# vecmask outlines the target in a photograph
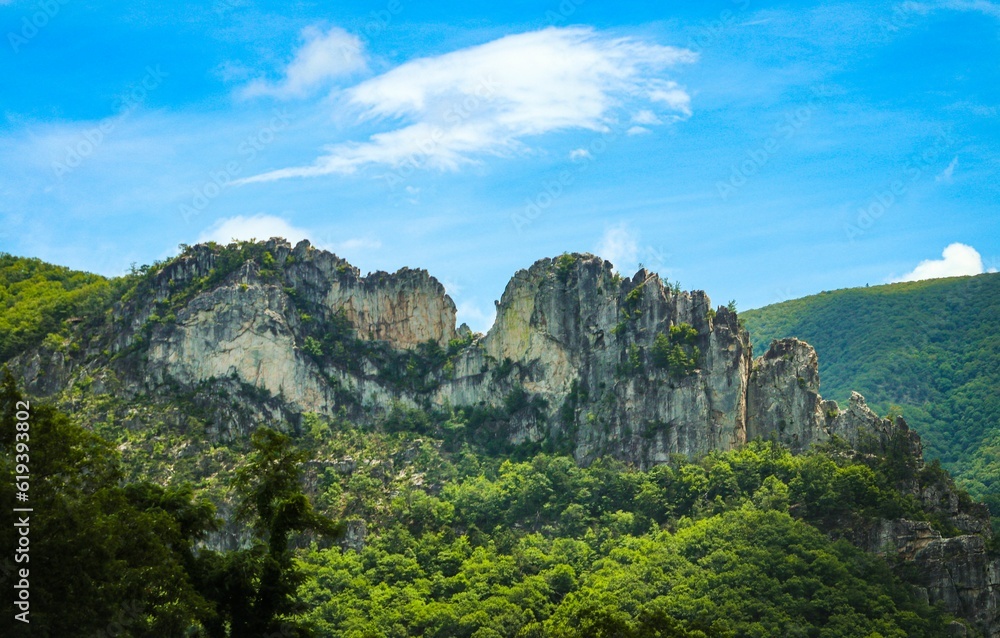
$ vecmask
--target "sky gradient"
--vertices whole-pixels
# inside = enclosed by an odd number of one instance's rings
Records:
[[[83,0],[0,0],[0,250],[108,275],[175,254],[179,243],[284,235],[332,250],[366,271],[424,267],[443,282],[459,308],[459,320],[485,331],[507,280],[537,259],[570,251],[596,252],[630,275],[640,263],[688,289],[704,289],[718,305],[733,299],[744,309],[831,289],[995,269],[1000,265],[1000,146],[1000,4],[979,0],[837,4],[736,1],[679,4],[508,1],[502,9],[465,3],[335,2],[100,3]]]

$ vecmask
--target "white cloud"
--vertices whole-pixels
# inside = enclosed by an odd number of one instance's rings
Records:
[[[363,238],[353,238],[331,244],[331,247],[334,252],[344,252],[344,253],[379,249],[382,245],[381,241],[377,239]]]
[[[657,115],[652,111],[647,109],[643,109],[633,115],[631,121],[636,124],[641,125],[651,125],[660,124],[661,121]]]
[[[958,162],[958,158],[956,155],[944,170],[935,177],[935,182],[940,183],[945,183],[949,184],[953,183],[953,174]]]
[[[251,239],[264,240],[274,237],[281,237],[294,244],[303,239],[308,239],[309,232],[305,230],[294,226],[284,219],[276,216],[260,214],[249,217],[237,216],[218,220],[198,237],[198,242],[214,241],[225,245],[235,239],[246,241]]]
[[[569,155],[569,159],[573,161],[587,159],[592,159],[593,156],[589,150],[583,148],[579,148],[571,151]]]
[[[650,133],[653,132],[648,128],[640,126],[633,126],[626,131],[627,135],[633,136],[638,135]]]
[[[960,243],[952,243],[943,250],[942,259],[921,261],[913,271],[897,279],[890,280],[894,282],[912,281],[959,276],[976,275],[984,272],[983,262],[980,254],[973,247]]]
[[[197,241],[202,242],[213,241],[226,244],[235,239],[245,241],[253,239],[261,241],[276,237],[284,238],[293,244],[307,238],[315,247],[330,251],[342,257],[360,258],[365,257],[366,253],[380,249],[383,243],[377,238],[363,237],[340,239],[327,236],[319,237],[311,231],[294,226],[284,218],[271,215],[260,214],[251,216],[237,216],[221,219],[201,233]]]
[[[624,224],[619,224],[606,229],[595,251],[598,255],[612,263],[616,271],[622,273],[631,273],[638,269],[639,252],[638,235]]]
[[[939,0],[935,2],[908,1],[897,5],[899,11],[927,14],[941,9],[964,12],[974,12],[1000,19],[1000,4],[986,0]]]
[[[243,180],[247,182],[351,172],[368,165],[452,170],[480,160],[482,155],[507,155],[527,148],[525,138],[553,132],[576,129],[604,131],[636,109],[658,110],[657,118],[674,121],[690,115],[690,97],[679,85],[663,77],[665,70],[678,64],[695,62],[697,55],[689,50],[647,43],[629,38],[611,37],[588,28],[554,28],[508,36],[490,42],[435,57],[413,60],[346,90],[344,108],[357,109],[361,120],[382,123],[388,129],[371,136],[367,141],[342,143],[326,147],[326,153],[310,165],[277,170]]]
[[[268,95],[284,99],[305,97],[333,80],[367,69],[363,45],[359,38],[335,26],[325,32],[312,25],[302,31],[303,45],[297,50],[294,58],[283,71],[283,79],[276,83],[261,78],[253,81],[243,89],[242,96],[249,97]]]
[[[464,301],[456,303],[456,315],[458,324],[465,323],[475,332],[487,332],[494,322],[495,318],[495,307],[485,310],[474,302],[468,301]],[[454,296],[450,291],[449,295]]]

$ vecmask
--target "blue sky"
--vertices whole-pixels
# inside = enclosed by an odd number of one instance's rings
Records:
[[[482,331],[492,322],[493,303],[514,271],[566,251],[596,251],[629,275],[640,263],[688,289],[705,289],[716,302],[751,308],[828,289],[989,270],[1000,266],[1000,145],[1000,4],[979,0],[821,4],[729,0],[688,5],[590,1],[506,2],[501,9],[464,2],[315,2],[103,3],[86,0],[0,0],[0,250],[110,275],[172,255],[180,243],[287,234],[335,251],[366,271],[422,266],[444,282],[465,321]]]

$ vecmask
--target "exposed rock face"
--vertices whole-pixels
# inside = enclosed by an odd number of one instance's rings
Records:
[[[859,546],[868,551],[898,558],[911,563],[911,582],[930,604],[941,603],[950,613],[968,620],[989,638],[1000,636],[1000,559],[990,558],[986,551],[984,535],[972,534],[945,539],[925,521],[895,520],[883,520],[871,529],[851,539]]]
[[[682,292],[643,269],[630,278],[617,276],[610,263],[586,253],[541,260],[514,275],[497,306],[497,321],[486,335],[473,335],[466,325],[455,330],[455,306],[441,284],[420,269],[363,276],[346,261],[301,241],[296,247],[272,238],[239,264],[217,246],[197,245],[158,271],[115,309],[103,341],[77,357],[39,349],[13,362],[33,393],[55,395],[85,375],[106,392],[156,396],[179,390],[219,404],[205,389],[229,392],[230,403],[217,405],[210,436],[238,436],[262,418],[293,421],[306,411],[329,416],[347,413],[358,422],[377,420],[395,405],[488,408],[495,435],[512,443],[550,441],[585,464],[607,454],[644,468],[668,461],[671,454],[697,455],[734,448],[754,438],[775,439],[798,451],[836,436],[872,454],[892,450],[921,459],[920,438],[901,420],[881,419],[854,393],[845,409],[819,395],[818,357],[810,345],[794,339],[775,341],[763,356],[753,359],[748,335],[728,308],[713,309],[705,292]],[[884,521],[855,540],[866,548],[916,563],[927,599],[972,622],[991,638],[1000,637],[1000,562],[987,557],[988,514],[959,507],[954,493],[922,493],[914,482],[914,495],[928,503],[936,503],[964,536],[945,539],[924,522]],[[351,530],[349,546],[360,547],[366,534],[363,525]],[[335,467],[337,472],[354,472],[354,459],[342,459]],[[420,361],[437,362],[425,370]]]
[[[239,276],[232,281],[196,297],[177,315],[177,322],[171,329],[154,331],[148,354],[150,376],[159,381],[169,378],[199,381],[235,376],[247,384],[264,389],[274,396],[280,396],[298,410],[328,411],[332,401],[330,389],[306,355],[296,347],[294,334],[288,320],[287,298],[278,287],[263,285],[253,264],[248,264],[241,269]]]
[[[424,270],[403,269],[395,273],[376,272],[362,278],[358,269],[331,253],[313,248],[308,241],[301,241],[293,248],[284,240],[272,239],[264,244],[273,264],[270,269],[280,269],[292,289],[307,297],[313,302],[335,312],[342,312],[355,328],[360,339],[385,340],[397,348],[408,349],[429,340],[445,345],[456,336],[455,322],[456,308],[441,284]],[[217,267],[217,256],[206,245],[198,245],[157,273],[157,300],[167,299],[171,289],[208,275]],[[251,283],[271,288],[279,294],[288,292],[275,283],[259,278],[260,268],[241,272],[238,283]],[[133,327],[138,328],[148,317],[139,312],[133,316]]]
[[[824,427],[824,403],[819,394],[818,358],[813,348],[804,342],[793,338],[774,342],[765,354],[754,361],[748,386],[748,404],[747,437],[751,439],[775,437],[786,442],[795,450],[801,450],[813,443],[826,437],[828,433]]]
[[[727,307],[713,310],[706,293],[675,290],[645,269],[626,279],[613,272],[612,264],[592,255],[577,254],[542,260],[514,275],[498,303],[496,323],[485,336],[473,337],[467,327],[455,329],[455,306],[441,284],[420,269],[363,276],[344,260],[301,241],[294,247],[274,238],[261,246],[262,259],[249,259],[216,282],[225,254],[210,245],[195,246],[154,274],[147,288],[116,307],[107,350],[121,359],[112,365],[126,393],[158,393],[165,384],[196,390],[208,382],[260,389],[275,399],[287,416],[309,412],[331,415],[348,408],[356,418],[372,418],[396,405],[509,406],[508,397],[521,391],[533,400],[507,414],[502,428],[510,442],[561,440],[582,463],[609,454],[643,467],[665,462],[672,453],[695,455],[730,449],[756,437],[774,438],[799,451],[834,434],[856,444],[861,436],[886,441],[907,426],[878,418],[856,394],[845,411],[820,397],[816,351],[795,339],[774,342],[767,353],[753,361],[747,334]],[[420,391],[398,384],[399,374],[384,357],[360,356],[353,367],[317,354],[307,338],[324,338],[309,325],[334,325],[339,318],[349,325],[355,338],[410,353],[431,342],[444,349],[459,336],[472,342],[449,358],[449,370],[427,370]],[[32,391],[51,395],[70,383],[80,363],[61,354],[41,351],[26,356],[19,366]],[[668,355],[672,348],[688,360],[679,366]],[[176,307],[177,291],[190,291]]]
[[[712,313],[708,297],[700,291],[690,293],[670,290],[656,274],[641,270],[629,280],[615,274],[610,263],[588,254],[541,260],[513,277],[498,304],[496,323],[480,344],[486,361],[511,361],[517,367],[508,383],[544,397],[549,407],[543,416],[524,430],[512,433],[520,439],[539,440],[547,436],[571,438],[576,456],[584,462],[608,453],[644,466],[666,461],[671,453],[700,454],[715,449],[728,449],[745,441],[745,386],[751,358],[746,333],[738,327],[734,314],[725,309]],[[692,373],[679,376],[652,364],[652,351],[656,337],[683,323],[695,330],[700,364]],[[439,397],[458,404],[491,395],[490,379],[461,378],[458,371],[480,372],[474,365],[456,366],[456,381],[443,387]]]
[[[289,273],[294,285],[308,290],[324,307],[340,311],[356,329],[358,338],[387,341],[396,348],[411,349],[424,342],[433,341],[443,346],[456,336],[456,307],[441,284],[424,270],[403,269],[395,273],[376,272],[362,278],[357,269],[327,252],[316,250],[304,241],[297,244],[291,255],[295,261]]]

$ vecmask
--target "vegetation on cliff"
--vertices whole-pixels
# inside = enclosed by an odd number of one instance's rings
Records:
[[[465,443],[452,450],[439,435],[462,418],[441,422],[440,415],[392,417],[373,430],[309,415],[291,436],[260,428],[250,439],[228,443],[236,461],[222,464],[200,494],[224,494],[235,505],[243,541],[229,552],[194,548],[221,525],[211,505],[178,476],[161,476],[161,484],[123,479],[120,457],[113,447],[48,406],[33,404],[32,454],[45,462],[34,469],[33,593],[40,609],[58,607],[59,613],[39,614],[33,628],[57,635],[92,635],[117,622],[123,636],[597,636],[944,636],[949,618],[919,600],[883,560],[863,553],[843,539],[876,515],[929,520],[947,534],[947,524],[898,488],[901,477],[912,477],[912,460],[900,459],[902,466],[834,444],[798,457],[775,443],[753,443],[739,450],[639,471],[608,459],[583,468],[569,458],[517,449],[514,461]],[[3,490],[12,489],[13,414],[10,405],[20,397],[9,378],[3,387]],[[367,521],[367,540],[356,551],[329,544],[344,529],[333,521]],[[934,485],[949,478],[931,467],[916,479]]]
[[[641,417],[614,425],[602,405],[615,401],[611,386],[637,390],[698,387],[720,335],[728,335],[736,351],[747,351],[734,314],[711,311],[707,297],[660,287],[655,278],[623,283],[593,256],[567,255],[531,269],[539,290],[605,295],[609,284],[621,285],[607,343],[621,358],[594,379],[573,379],[566,396],[532,392],[531,361],[498,360],[469,332],[398,344],[362,333],[323,296],[340,285],[365,293],[383,286],[379,273],[363,280],[345,261],[309,249],[245,242],[185,247],[180,256],[110,280],[6,256],[1,257],[0,354],[56,406],[38,405],[32,451],[46,458],[37,478],[39,552],[45,552],[37,571],[39,609],[72,600],[65,617],[39,613],[36,630],[57,635],[104,632],[134,588],[122,635],[260,636],[281,635],[407,636],[943,636],[949,619],[906,586],[907,565],[869,555],[854,546],[882,520],[907,519],[945,537],[968,533],[982,512],[938,465],[921,466],[910,447],[877,441],[854,451],[836,439],[799,456],[776,443],[753,442],[736,451],[680,456],[644,471],[611,459],[595,444],[581,467],[573,436],[598,435],[613,443],[631,434],[645,447],[674,425]],[[180,379],[145,364],[195,310],[218,305],[250,308],[231,328],[276,308],[284,341],[270,355],[290,353],[332,390],[323,415],[292,406],[284,393],[236,373]],[[458,405],[432,397],[458,375],[485,380],[488,391]],[[678,300],[700,304],[682,321],[656,322]],[[4,422],[4,489],[11,500],[9,409]],[[574,318],[553,312],[554,324],[576,339]],[[977,470],[986,477],[995,458],[982,456]],[[961,373],[985,374],[972,356]],[[585,346],[605,340],[601,331],[590,331]],[[536,423],[556,426],[517,438]],[[621,454],[646,468],[648,456]],[[6,406],[19,392],[6,381]],[[976,334],[973,343],[990,346],[989,334]]]
[[[927,458],[938,458],[976,498],[988,503],[996,517],[1000,511],[1000,385],[1000,274],[930,280],[832,291],[741,313],[750,332],[755,352],[763,352],[772,339],[796,337],[811,343],[819,355],[823,396],[843,402],[853,390],[863,394],[871,406],[884,414],[896,406],[922,438]]]

